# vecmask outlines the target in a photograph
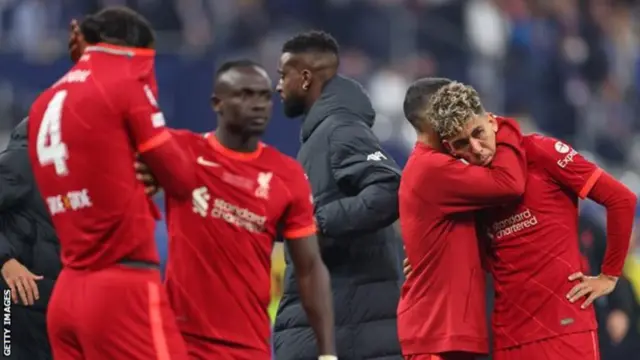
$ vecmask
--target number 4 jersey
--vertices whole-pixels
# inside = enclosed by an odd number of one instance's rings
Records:
[[[67,267],[83,269],[101,269],[125,260],[155,262],[159,261],[153,235],[157,210],[145,195],[143,185],[136,180],[133,164],[137,153],[143,153],[155,148],[171,139],[170,133],[165,129],[163,116],[155,99],[156,88],[153,70],[154,51],[101,45],[88,48],[78,63],[63,77],[39,96],[32,106],[29,116],[28,144],[31,163],[36,181],[47,205],[60,240],[63,265]]]
[[[224,148],[213,134],[202,135],[179,130],[172,135],[185,148],[190,149],[199,182],[193,190],[191,202],[175,201],[168,197],[167,218],[170,238],[166,282],[170,302],[176,314],[179,327],[183,334],[246,350],[249,359],[270,359],[270,323],[267,310],[270,299],[270,282],[271,254],[274,241],[279,234],[290,241],[314,235],[316,231],[310,187],[301,166],[293,159],[268,146],[260,144],[254,153],[240,153]]]

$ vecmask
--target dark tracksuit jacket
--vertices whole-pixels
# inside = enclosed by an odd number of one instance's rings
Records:
[[[370,100],[360,85],[351,79],[337,76],[326,84],[321,97],[306,114],[302,128],[302,144],[297,159],[304,167],[312,187],[315,205],[315,213],[320,232],[319,239],[323,259],[330,272],[333,292],[338,353],[339,359],[402,359],[397,337],[396,312],[402,278],[400,259],[402,244],[400,236],[393,224],[398,218],[398,190],[401,172],[392,158],[384,152],[371,128],[376,118]],[[290,258],[286,252],[285,286],[274,329],[274,347],[277,360],[313,360],[318,356],[315,339],[300,301]]]
[[[44,276],[44,279],[37,281],[40,298],[32,307],[11,304],[11,337],[12,359],[37,360],[52,358],[46,331],[46,308],[55,281],[61,269],[61,262],[59,256],[59,243],[43,200],[35,185],[27,151],[27,121],[25,118],[12,132],[10,141],[6,149],[0,153],[0,266],[13,257],[35,274]],[[0,282],[4,291],[8,288],[4,278],[0,277]]]

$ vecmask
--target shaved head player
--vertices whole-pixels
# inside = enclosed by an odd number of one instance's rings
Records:
[[[328,273],[322,261],[317,240],[310,187],[301,166],[293,159],[260,141],[270,119],[272,107],[272,84],[266,72],[260,65],[248,60],[240,60],[224,63],[216,73],[212,105],[218,120],[217,130],[203,135],[185,131],[173,131],[175,136],[197,165],[198,184],[192,191],[192,199],[188,203],[168,196],[167,207],[170,240],[166,279],[167,291],[190,356],[197,359],[271,360],[270,339],[270,322],[267,311],[270,300],[270,262],[274,241],[281,234],[286,240],[295,268],[303,304],[316,335],[320,359],[335,359],[333,310]]]

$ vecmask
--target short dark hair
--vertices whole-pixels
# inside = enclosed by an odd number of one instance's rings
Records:
[[[445,78],[441,78],[427,77],[414,81],[407,90],[406,93],[403,104],[403,108],[404,114],[407,119],[414,127],[418,128],[418,123],[421,119],[420,113],[426,113],[428,103],[433,95],[441,88],[453,82],[452,80]]]
[[[285,42],[282,48],[282,52],[297,53],[313,52],[328,53],[339,55],[339,45],[333,36],[323,31],[314,30],[311,31],[300,33],[291,38]]]
[[[116,6],[118,7],[108,7],[93,15],[87,16],[80,25],[80,30],[88,44],[94,44],[102,42],[117,45],[142,48],[151,48],[155,40],[155,35],[149,22],[144,17],[128,7]]]
[[[263,66],[252,60],[248,59],[237,59],[233,60],[226,61],[220,65],[216,71],[215,77],[218,78],[223,74],[233,69],[242,68],[255,67],[263,69]]]

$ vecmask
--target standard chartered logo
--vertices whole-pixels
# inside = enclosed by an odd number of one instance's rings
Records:
[[[494,222],[491,229],[494,235],[495,239],[499,239],[505,236],[511,235],[521,231],[528,228],[532,227],[538,224],[536,216],[531,213],[530,209],[526,209],[526,210],[511,216],[505,219],[500,221]]]
[[[195,189],[192,193],[192,203],[194,212],[204,218],[209,217],[222,220],[230,224],[237,226],[254,233],[258,233],[263,232],[267,220],[266,216],[261,216],[252,212],[246,208],[235,205],[219,198],[212,199],[210,192],[206,187],[202,187]]]
[[[210,195],[206,187],[201,187],[196,189],[192,192],[193,198],[192,202],[193,204],[193,211],[203,217],[206,217],[208,212],[209,206]]]

